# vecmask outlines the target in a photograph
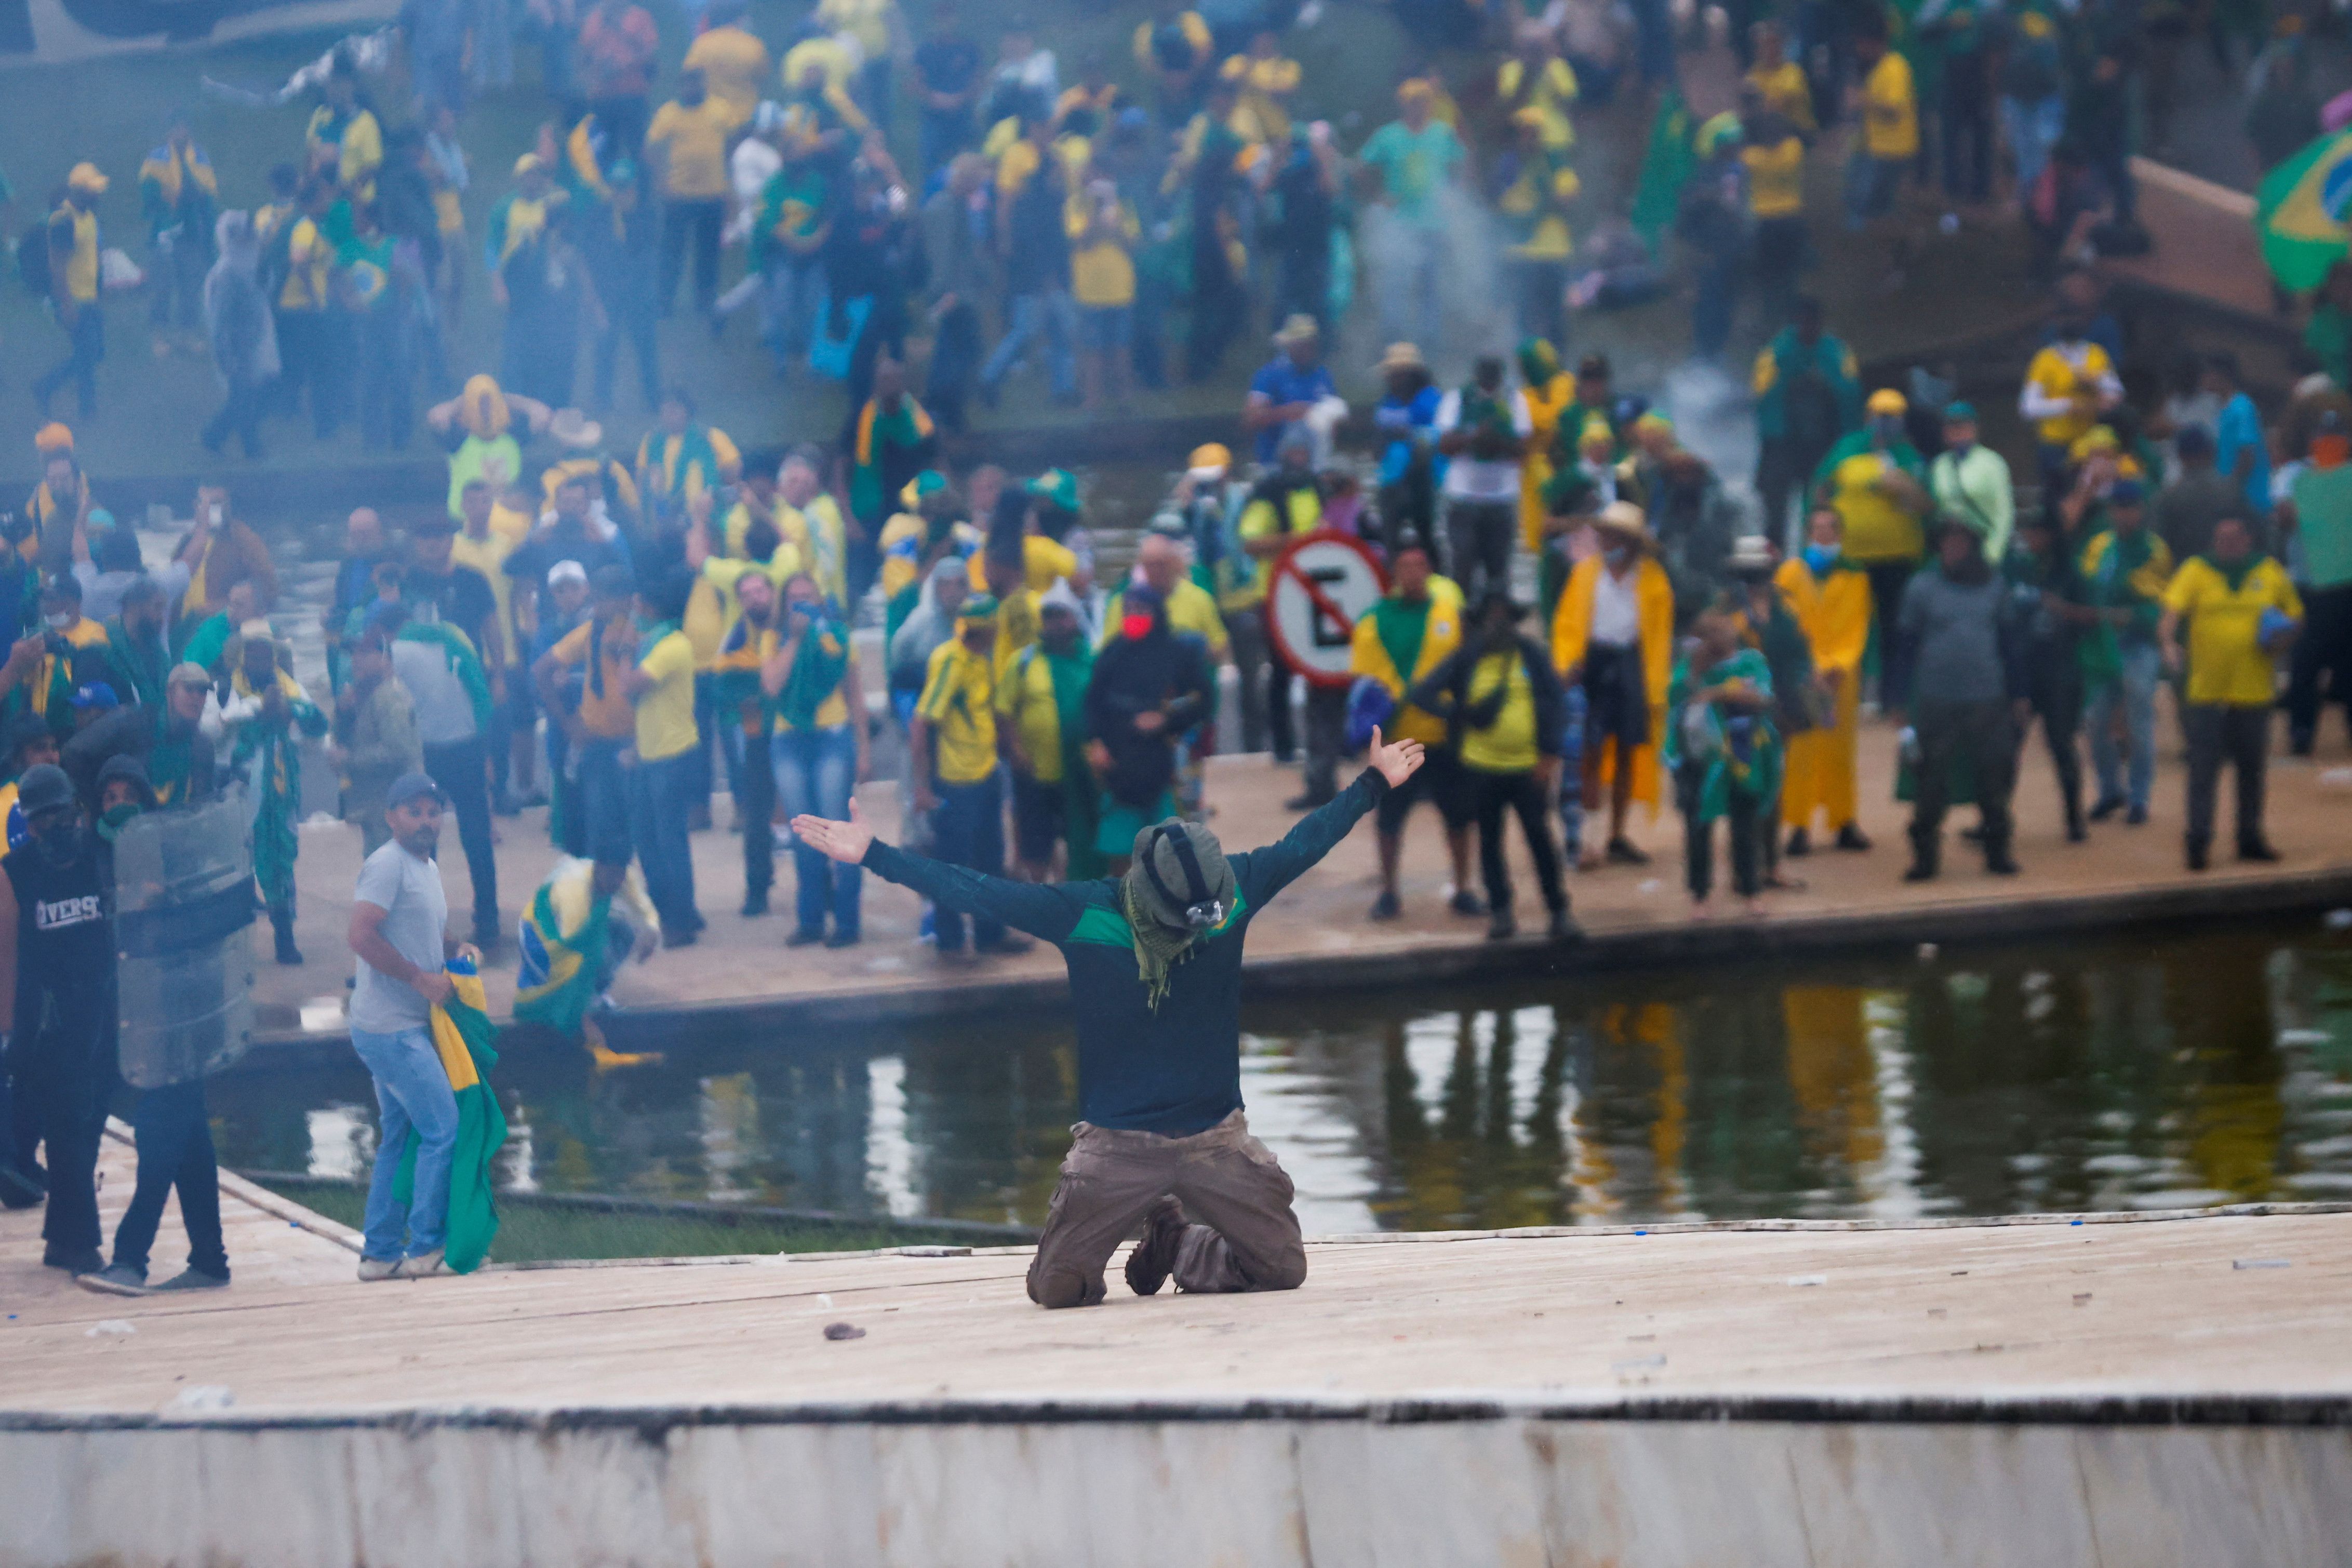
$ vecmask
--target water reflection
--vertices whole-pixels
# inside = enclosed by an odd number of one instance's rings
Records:
[[[1951,962],[1647,977],[1253,1010],[1242,1065],[1254,1125],[1292,1171],[1309,1232],[1618,1223],[1699,1218],[1875,1217],[2131,1208],[2338,1197],[2352,1189],[2352,945],[2257,930],[2144,944],[1989,952]],[[1074,1052],[1066,1032],[994,1019],[950,1029],[834,1033],[790,1044],[730,1037],[671,1052],[665,1065],[597,1078],[567,1054],[510,1051],[499,1073],[512,1135],[499,1169],[509,1188],[705,1199],[904,1217],[1041,1220],[1075,1113]],[[235,1166],[349,1176],[365,1170],[376,1141],[373,1095],[355,1062],[257,1068],[216,1082],[213,1098],[224,1158]]]

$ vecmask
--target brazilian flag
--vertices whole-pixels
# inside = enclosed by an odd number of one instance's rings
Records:
[[[2352,213],[2352,128],[2323,136],[2266,174],[2258,187],[2255,222],[2264,259],[2281,286],[2302,292],[2319,287],[2331,265],[2346,256],[2352,235],[2346,220]]]
[[[493,1163],[507,1136],[507,1123],[488,1078],[498,1060],[483,984],[471,960],[452,959],[446,967],[455,988],[449,1000],[432,1009],[431,1032],[459,1112],[459,1125],[451,1171],[444,1260],[454,1272],[469,1273],[484,1260],[499,1225],[494,1197]],[[394,1197],[404,1205],[411,1199],[417,1138],[412,1132],[394,1187]]]

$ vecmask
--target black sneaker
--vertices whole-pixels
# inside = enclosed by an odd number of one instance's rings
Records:
[[[1859,828],[1857,824],[1850,822],[1841,826],[1835,841],[1837,850],[1853,852],[1867,852],[1874,847],[1873,842]]]
[[[2210,852],[2207,845],[2192,842],[2186,846],[2186,863],[2188,871],[2200,873],[2207,871],[2210,865]]]
[[[1129,1254],[1125,1266],[1125,1276],[1129,1288],[1140,1297],[1157,1293],[1174,1268],[1186,1224],[1181,1203],[1171,1196],[1164,1196],[1156,1200],[1146,1217],[1143,1234]]]
[[[859,945],[861,938],[860,933],[854,931],[845,931],[837,928],[824,938],[824,946],[829,949],[841,949]]]
[[[1917,883],[1935,880],[1938,874],[1938,867],[1921,862],[1915,862],[1903,874],[1902,880],[1906,883]]]
[[[1988,852],[1986,858],[1986,869],[1989,874],[2006,876],[2020,874],[2021,867],[2007,850],[2005,848]]]
[[[1581,939],[1582,934],[1567,909],[1563,908],[1550,912],[1548,928],[1548,938],[1556,943],[1572,942]]]
[[[1611,862],[1640,866],[1649,864],[1652,858],[1623,837],[1615,837],[1609,841],[1606,847],[1606,857]]]
[[[2135,804],[2128,808],[2125,820],[2126,826],[2145,826],[2149,820],[2147,808],[2144,805]]]
[[[762,917],[770,914],[769,894],[765,889],[747,892],[740,914],[744,918]]]
[[[2241,862],[2272,863],[2279,862],[2282,858],[2279,852],[2264,840],[2255,839],[2241,842],[2237,851],[2237,857]]]
[[[822,944],[824,939],[824,933],[821,927],[800,926],[794,929],[786,938],[784,944],[790,949]]]
[[[191,1267],[180,1274],[150,1288],[152,1293],[179,1292],[224,1289],[229,1287],[230,1280],[226,1274],[216,1275]]]
[[[1392,891],[1382,891],[1369,913],[1369,918],[1377,922],[1393,921],[1401,916],[1402,910],[1400,897]]]
[[[1507,940],[1517,936],[1516,921],[1509,910],[1498,908],[1492,913],[1489,918],[1486,938],[1491,941]]]
[[[43,1202],[47,1195],[45,1187],[11,1165],[0,1164],[0,1208],[19,1209],[33,1207]]]
[[[51,1246],[44,1250],[43,1267],[58,1269],[77,1277],[87,1274],[98,1274],[107,1268],[107,1260],[94,1248],[59,1249]]]
[[[1799,827],[1790,831],[1783,849],[1784,855],[1790,858],[1802,858],[1810,854],[1811,849],[1809,829]]]
[[[2087,814],[2087,820],[2092,822],[2104,822],[2126,806],[2126,799],[2120,796],[2105,796],[2093,805]]]
[[[1448,906],[1451,912],[1458,915],[1474,918],[1486,914],[1486,908],[1482,900],[1475,894],[1465,889],[1456,891],[1449,901]]]

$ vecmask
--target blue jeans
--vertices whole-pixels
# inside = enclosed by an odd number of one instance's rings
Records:
[[[775,356],[779,374],[790,375],[794,359],[805,356],[812,340],[819,302],[824,294],[824,271],[815,258],[776,260],[768,267],[761,301],[761,339]]]
[[[2004,95],[1999,101],[1998,108],[2002,137],[2011,150],[2016,162],[2017,188],[2021,203],[2029,201],[2035,184],[2047,165],[2050,155],[2064,128],[2064,101],[2063,96],[2055,95],[2031,102]]]
[[[786,819],[806,813],[835,821],[845,819],[855,779],[857,746],[853,729],[846,724],[831,727],[785,730],[773,735],[771,752],[778,801]],[[802,931],[821,931],[830,912],[837,934],[847,939],[859,936],[862,871],[858,865],[840,863],[794,838],[793,848],[797,885],[796,918]]]
[[[662,922],[666,936],[690,936],[703,925],[697,910],[688,815],[698,763],[696,752],[690,751],[653,762],[640,761],[627,772],[631,840],[641,864],[648,894]]]
[[[2100,681],[2091,688],[2087,710],[2090,750],[2103,801],[2126,798],[2128,804],[2144,810],[2150,801],[2155,761],[2155,694],[2161,676],[2160,654],[2154,643],[2126,643],[2121,649],[2121,669],[2118,676]],[[2115,716],[2120,705],[2128,739],[2128,793],[2113,732]]]
[[[581,819],[578,832],[585,852],[593,859],[627,859],[632,848],[628,810],[627,774],[619,762],[625,742],[592,737],[580,744],[575,794]]]
[[[1077,310],[1067,289],[1055,288],[1013,297],[1007,330],[982,367],[980,379],[986,388],[995,389],[1033,342],[1042,337],[1045,343],[1047,365],[1053,396],[1065,400],[1076,396],[1074,345],[1077,333]]]
[[[380,1260],[424,1255],[444,1245],[455,1142],[459,1125],[457,1107],[445,1070],[426,1028],[420,1027],[385,1035],[352,1029],[353,1048],[373,1076],[379,1103],[380,1141],[365,1207],[363,1256]],[[410,1203],[402,1205],[393,1197],[404,1151],[412,1130],[418,1139]]]
[[[115,1234],[112,1263],[131,1266],[143,1276],[165,1202],[175,1186],[178,1189],[182,1220],[190,1243],[188,1267],[226,1279],[229,1272],[221,1228],[216,1157],[209,1130],[204,1083],[201,1079],[141,1091],[133,1114],[137,1156],[135,1192]]]
[[[938,789],[940,804],[933,817],[936,859],[996,877],[1003,874],[1004,843],[1000,773],[970,784],[941,783]],[[964,945],[964,916],[942,904],[938,906],[935,925],[938,950],[944,952],[961,951]],[[974,916],[971,921],[975,945],[988,946],[1003,937],[1004,928],[1001,923]]]

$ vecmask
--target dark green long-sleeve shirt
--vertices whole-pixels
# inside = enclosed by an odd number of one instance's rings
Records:
[[[874,841],[861,863],[882,878],[914,889],[946,908],[997,920],[1056,946],[1067,964],[1078,1039],[1080,1116],[1093,1125],[1182,1136],[1212,1127],[1243,1104],[1239,1079],[1239,1012],[1244,945],[1249,924],[1272,898],[1338,844],[1390,787],[1376,770],[1367,769],[1339,796],[1303,819],[1276,844],[1228,857],[1235,880],[1234,907],[1223,923],[1196,941],[1191,955],[1171,970],[1169,988],[1156,1009],[1149,1006],[1117,878],[1041,885],[989,876]]]

